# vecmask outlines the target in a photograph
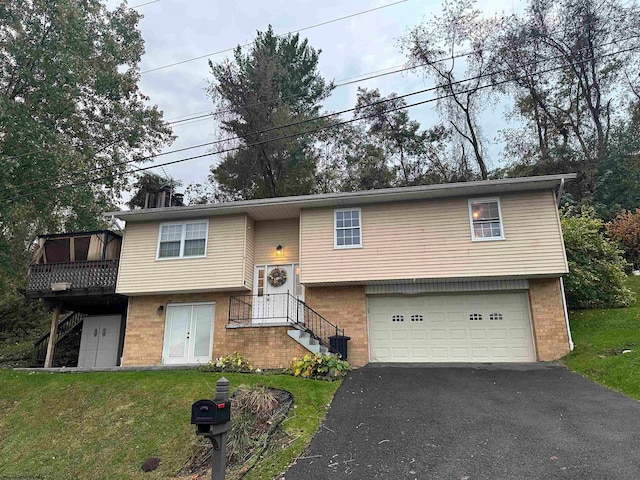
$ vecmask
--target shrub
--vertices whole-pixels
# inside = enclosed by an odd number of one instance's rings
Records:
[[[235,353],[216,358],[215,362],[211,362],[210,364],[204,365],[200,368],[201,371],[214,372],[250,372],[254,370],[248,359],[238,352],[233,352]]]
[[[624,251],[624,258],[636,267],[640,267],[640,208],[637,208],[635,212],[627,211],[623,211],[610,222],[606,224],[607,233]]]
[[[300,359],[294,358],[292,364],[292,372],[294,376],[300,376],[305,378],[322,379],[327,379],[331,380],[344,377],[347,371],[351,370],[349,363],[334,355],[326,354],[308,354]]]
[[[561,213],[561,220],[570,273],[565,280],[569,308],[606,308],[627,306],[633,298],[631,291],[625,287],[625,269],[628,263],[620,256],[621,251],[603,235],[603,221],[596,217],[593,208],[585,208],[578,215],[569,209],[564,209]]]

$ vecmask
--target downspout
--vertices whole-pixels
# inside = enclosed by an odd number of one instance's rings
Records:
[[[561,200],[564,193],[564,189],[565,181],[563,177],[560,182],[560,185],[558,191],[556,200],[557,206],[558,207],[560,207]]]
[[[567,332],[569,341],[570,351],[574,351],[574,344],[570,328],[568,311],[567,306],[564,286],[563,277],[560,277],[560,283],[562,296],[562,300],[564,313]]]

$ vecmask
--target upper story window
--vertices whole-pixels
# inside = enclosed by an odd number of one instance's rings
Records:
[[[208,226],[208,221],[194,221],[192,222],[185,222],[165,224],[160,225],[157,255],[158,259],[180,258],[191,257],[201,257],[205,256],[206,250]]]
[[[505,238],[501,215],[500,202],[498,198],[492,199],[483,199],[469,200],[469,210],[472,236],[472,240],[476,241],[497,240],[501,240]]]
[[[362,246],[361,227],[361,212],[360,208],[355,208],[351,209],[338,209],[334,211],[335,221],[335,229],[334,248],[354,248]]]

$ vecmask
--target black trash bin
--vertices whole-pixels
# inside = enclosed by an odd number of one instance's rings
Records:
[[[329,337],[330,346],[332,350],[338,352],[343,360],[347,360],[348,356],[348,346],[347,342],[352,338],[347,336],[341,335],[335,335]]]

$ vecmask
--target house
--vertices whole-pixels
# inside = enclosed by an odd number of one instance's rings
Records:
[[[557,206],[560,190],[576,176],[569,174],[266,199],[216,204],[132,210],[105,214],[126,221],[114,294],[128,299],[126,315],[122,315],[124,336],[120,362],[122,366],[203,363],[238,350],[258,368],[287,367],[293,358],[311,352],[342,349],[348,336],[348,361],[357,367],[370,362],[528,362],[556,360],[572,349],[561,279],[568,271]]]
[[[108,231],[39,236],[39,248],[30,269],[27,296],[44,299],[54,311],[50,333],[39,339],[38,348],[45,367],[61,363],[54,354],[57,345],[76,335],[79,367],[198,364],[238,350],[258,368],[288,367],[293,357],[331,349],[345,353],[355,367],[371,362],[533,362],[559,359],[572,348],[561,278],[568,271],[556,201],[565,183],[576,178],[569,174],[328,194],[275,198],[206,205],[170,206],[164,201],[150,208],[105,214],[125,222],[124,236]]]

